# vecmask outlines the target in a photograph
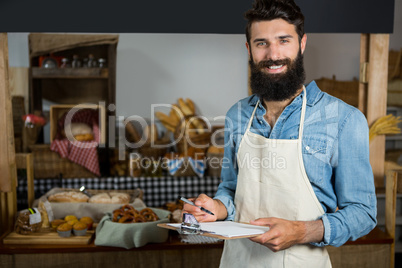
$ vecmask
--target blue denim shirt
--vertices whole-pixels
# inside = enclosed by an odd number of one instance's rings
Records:
[[[307,103],[302,143],[302,154],[306,172],[315,193],[323,208],[325,213],[321,218],[324,225],[324,240],[320,243],[312,243],[317,246],[323,246],[328,245],[339,246],[350,240],[354,240],[370,232],[376,225],[376,199],[374,181],[372,170],[369,160],[369,150],[368,127],[366,118],[359,110],[330,95],[321,91],[314,81],[306,86],[307,98]],[[241,100],[230,108],[225,119],[225,149],[221,175],[222,181],[214,198],[219,200],[226,206],[228,214],[227,220],[233,220],[236,210],[234,204],[238,170],[236,156],[239,146],[254,108],[258,100],[257,96],[253,95]],[[298,139],[303,92],[298,96],[285,108],[272,129],[263,117],[267,113],[261,102],[257,109],[251,126],[250,131],[265,137],[275,139]]]

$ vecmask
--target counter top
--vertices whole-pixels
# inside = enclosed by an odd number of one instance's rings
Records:
[[[194,249],[207,247],[210,248],[223,248],[223,242],[203,244],[191,244],[182,242],[176,231],[169,230],[169,236],[167,242],[155,244],[151,243],[139,248],[127,249],[116,247],[96,246],[93,239],[88,245],[17,245],[3,244],[1,241],[0,248],[0,254],[26,254],[49,253],[54,253],[67,252],[71,253],[78,252],[90,252],[133,251],[160,250]],[[383,232],[380,228],[377,227],[367,235],[355,241],[349,241],[344,245],[382,244],[391,244],[393,241],[392,237]],[[6,235],[0,238],[3,242],[3,239]]]

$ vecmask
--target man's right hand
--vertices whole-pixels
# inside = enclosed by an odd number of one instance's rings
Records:
[[[189,213],[194,215],[198,222],[209,222],[219,220],[224,220],[227,216],[227,212],[226,208],[219,200],[213,199],[204,194],[200,194],[196,199],[188,199],[195,203],[195,205],[203,207],[216,215],[211,215],[203,211],[199,208],[186,203],[184,204],[182,213]]]

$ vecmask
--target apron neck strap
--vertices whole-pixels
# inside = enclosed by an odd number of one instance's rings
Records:
[[[301,140],[302,138],[304,123],[306,108],[306,104],[307,100],[306,95],[307,95],[306,90],[304,84],[303,87],[303,93],[304,91],[303,97],[301,115],[299,129],[299,139]],[[260,102],[258,99],[257,104],[256,104],[247,126],[246,133],[250,129],[255,113]]]
[[[303,139],[302,138],[304,125],[305,114],[306,112],[307,93],[304,85],[303,86],[303,98],[301,114],[299,129],[299,140]]]

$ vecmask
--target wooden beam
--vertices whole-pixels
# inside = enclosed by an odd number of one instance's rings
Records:
[[[9,117],[10,107],[11,101],[9,91],[8,64],[8,41],[7,34],[0,33],[0,107],[4,107],[4,110],[0,112],[0,125],[6,135],[0,135],[0,175],[1,173],[0,182],[0,191],[5,192],[11,192],[11,172],[9,160],[9,151],[8,153],[10,138],[8,132]]]
[[[15,157],[13,122],[11,98],[9,88],[8,63],[8,40],[7,33],[0,33],[0,107],[2,107],[2,111],[0,113],[0,124],[3,133],[0,137],[0,192],[2,192],[1,197],[1,211],[2,231],[11,230],[13,225],[17,210],[16,192],[17,182],[17,177]]]
[[[367,112],[366,116],[368,121],[369,126],[373,124],[379,118],[386,115],[387,103],[388,66],[389,44],[389,34],[370,34],[369,47],[369,60],[368,83],[367,108]],[[385,136],[382,135],[375,138],[370,144],[370,161],[374,175],[376,187],[384,187],[384,172],[385,150]]]

